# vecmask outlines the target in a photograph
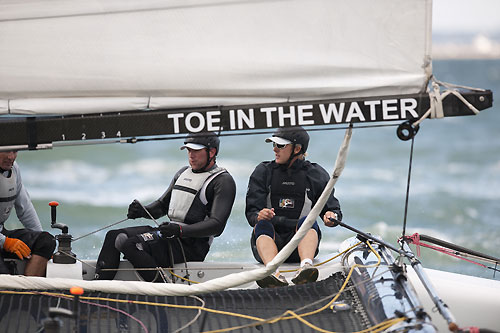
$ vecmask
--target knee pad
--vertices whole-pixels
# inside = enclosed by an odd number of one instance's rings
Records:
[[[257,238],[262,235],[266,235],[274,239],[275,232],[274,227],[270,221],[264,220],[260,220],[256,225],[254,229],[255,238]]]
[[[105,238],[104,242],[106,243],[111,242],[115,242],[115,241],[118,236],[119,235],[123,233],[126,234],[124,230],[122,229],[114,229],[116,230],[111,230],[107,232]]]
[[[118,251],[122,252],[123,246],[125,242],[128,238],[128,235],[125,233],[119,233],[115,238],[115,247]]]
[[[55,238],[47,232],[41,232],[36,239],[31,249],[32,254],[35,254],[43,257],[47,259],[50,259],[55,250],[56,244]]]
[[[314,229],[319,235],[319,226],[317,222],[315,221],[311,227],[311,229]],[[307,217],[303,217],[298,221],[297,226],[297,230],[301,227],[304,222],[306,218]]]

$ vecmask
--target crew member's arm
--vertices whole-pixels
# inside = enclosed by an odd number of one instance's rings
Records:
[[[313,192],[315,197],[313,202],[317,202],[319,198],[327,184],[330,178],[328,173],[320,165],[314,164],[315,167],[310,170],[308,174],[309,179],[313,188]],[[323,220],[327,226],[334,226],[333,222],[329,221],[328,217],[334,217],[335,219],[342,220],[342,214],[339,201],[337,199],[334,195],[335,189],[332,189],[330,194],[325,205],[321,211],[320,216]]]
[[[224,172],[213,179],[207,187],[206,192],[207,200],[211,206],[207,218],[204,220],[197,223],[182,225],[181,237],[202,237],[219,236],[223,231],[232,209],[236,193],[236,186],[234,180],[230,174],[226,172]]]
[[[27,191],[22,182],[20,171],[16,162],[12,168],[16,168],[17,186],[17,191],[18,195],[16,199],[14,204],[17,216],[19,220],[23,225],[26,229],[36,231],[42,231],[42,227],[38,216]]]
[[[268,208],[267,207],[267,199],[269,192],[267,181],[267,169],[265,163],[260,163],[253,172],[250,177],[246,195],[246,203],[245,214],[248,222],[253,228],[260,219],[269,219],[270,215],[274,215],[274,211]]]

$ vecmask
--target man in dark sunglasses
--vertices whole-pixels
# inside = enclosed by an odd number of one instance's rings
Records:
[[[271,261],[277,254],[292,238],[318,199],[329,180],[329,174],[319,165],[305,160],[305,156],[309,142],[309,135],[301,126],[280,128],[270,137],[264,140],[269,143],[273,142],[274,160],[260,163],[255,169],[250,178],[246,196],[246,208],[245,212],[248,222],[253,228],[251,240],[253,254],[256,259],[265,265]],[[295,284],[302,284],[316,281],[319,274],[318,269],[313,264],[313,258],[317,255],[321,238],[321,231],[316,221],[296,249],[285,262],[300,263],[300,268],[291,281]],[[325,225],[331,227],[335,225],[328,219],[332,217],[341,220],[342,215],[339,203],[332,192],[321,212]],[[277,287],[289,285],[284,276],[278,271],[256,283],[261,287]]]

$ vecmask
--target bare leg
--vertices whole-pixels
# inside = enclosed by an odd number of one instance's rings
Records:
[[[305,259],[313,259],[315,254],[318,243],[318,236],[316,230],[312,229],[311,228],[301,241],[298,246],[298,250],[299,256],[301,261]]]
[[[257,238],[256,243],[257,248],[259,255],[263,261],[264,265],[266,265],[277,255],[278,251],[277,247],[273,239],[270,237],[266,235],[262,235]]]
[[[36,276],[45,277],[46,275],[46,268],[48,260],[48,259],[45,258],[41,256],[32,253],[31,257],[26,264],[24,274],[26,276]]]
[[[266,265],[277,255],[278,251],[277,247],[273,239],[266,235],[262,235],[257,238],[256,243],[257,249],[260,257],[265,265]],[[258,286],[262,288],[267,288],[282,287],[288,285],[288,283],[284,277],[280,275],[277,270],[276,274],[272,274],[260,280],[256,281]]]
[[[301,262],[301,266],[292,280],[293,283],[297,285],[316,281],[318,277],[319,273],[318,269],[307,264],[307,261],[302,267],[302,261],[306,259],[310,259],[312,263],[318,242],[318,237],[317,233],[314,229],[310,229],[306,235],[298,245],[298,250]]]

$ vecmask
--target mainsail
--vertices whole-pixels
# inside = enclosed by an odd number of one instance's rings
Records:
[[[432,105],[426,92],[432,74],[431,49],[431,0],[381,0],[377,1],[305,0],[250,1],[246,0],[193,0],[63,1],[30,1],[0,2],[0,116],[0,142],[2,146],[14,145],[36,149],[41,144],[63,141],[138,137],[143,136],[180,134],[188,132],[249,130],[294,125],[327,125],[343,123],[406,120],[420,118]],[[465,97],[480,110],[491,106],[491,93],[480,92]],[[444,116],[474,114],[453,96],[448,99],[457,106],[445,111]]]

